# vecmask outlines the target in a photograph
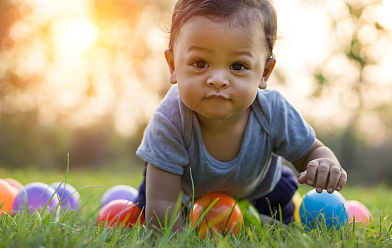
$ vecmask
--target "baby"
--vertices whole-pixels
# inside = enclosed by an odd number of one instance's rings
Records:
[[[268,80],[276,64],[276,59],[273,55],[273,49],[277,34],[277,19],[275,9],[268,0],[180,0],[175,4],[170,35],[169,49],[164,52],[170,72],[170,83],[174,85],[169,91],[156,110],[145,131],[142,142],[136,153],[146,161],[145,177],[139,189],[139,205],[145,208],[146,221],[155,228],[164,221],[167,212],[169,220],[173,214],[177,200],[182,195],[196,198],[210,192],[219,192],[251,201],[260,212],[266,215],[281,208],[283,221],[288,224],[293,218],[294,206],[291,200],[299,182],[314,186],[319,193],[326,189],[330,193],[342,189],[346,182],[347,175],[331,150],[326,147],[316,138],[313,130],[278,91],[266,89]],[[291,169],[283,165],[283,158],[290,161],[300,174],[297,179]],[[173,228],[180,231],[182,227],[182,216],[179,215]]]

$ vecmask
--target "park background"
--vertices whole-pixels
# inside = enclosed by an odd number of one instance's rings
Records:
[[[65,171],[68,155],[70,171],[100,171],[124,173],[139,171],[143,168],[143,162],[134,155],[140,141],[145,127],[154,110],[170,86],[167,67],[162,51],[167,47],[173,0],[61,0],[0,0],[0,169],[6,170]],[[319,138],[334,151],[349,175],[348,185],[392,185],[392,18],[392,0],[274,0],[278,15],[278,27],[279,37],[274,52],[277,58],[277,66],[269,82],[268,88],[279,90],[299,111],[315,129]]]

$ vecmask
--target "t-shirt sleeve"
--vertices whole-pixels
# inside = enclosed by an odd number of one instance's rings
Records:
[[[273,152],[283,157],[289,161],[293,162],[299,159],[306,154],[314,143],[315,137],[315,133],[313,129],[301,116],[298,112],[279,92],[275,91],[272,98],[271,113],[271,123],[270,130],[273,149]]]
[[[140,157],[161,169],[174,174],[183,175],[184,168],[189,162],[189,160],[184,140],[184,134],[180,108],[180,101],[176,94],[176,90],[172,88],[158,107],[146,128],[144,134],[142,141],[136,153]]]

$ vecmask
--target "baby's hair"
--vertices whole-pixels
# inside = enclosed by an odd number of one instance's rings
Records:
[[[246,26],[255,23],[259,23],[263,29],[267,41],[269,56],[273,56],[273,49],[277,36],[277,17],[275,9],[270,1],[271,0],[178,0],[174,7],[174,9],[170,34],[169,48],[172,49],[176,38],[178,37],[181,27],[191,18],[197,16],[203,16],[215,21],[216,20],[239,21],[241,25]]]

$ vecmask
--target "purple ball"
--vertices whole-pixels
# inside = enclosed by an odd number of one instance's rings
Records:
[[[32,213],[36,211],[41,211],[43,208],[46,211],[52,212],[54,210],[59,209],[59,200],[58,196],[53,188],[48,185],[44,183],[38,182],[34,182],[26,185],[21,189],[15,198],[13,204],[13,212],[15,213],[26,210],[26,206],[29,213]]]
[[[62,182],[56,182],[50,185],[57,193],[59,197],[61,206],[64,211],[66,210],[75,211],[79,211],[81,207],[81,200],[79,192],[72,186],[70,184]]]
[[[101,208],[111,201],[119,199],[131,200],[129,201],[134,202],[138,195],[138,191],[134,188],[130,186],[126,185],[116,185],[111,188],[105,192],[101,198]]]

